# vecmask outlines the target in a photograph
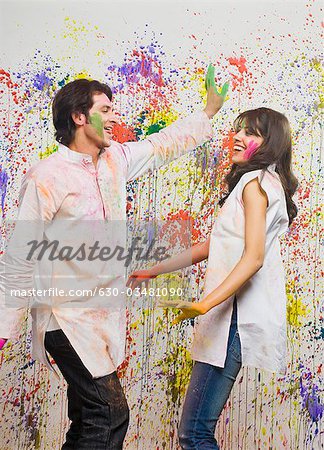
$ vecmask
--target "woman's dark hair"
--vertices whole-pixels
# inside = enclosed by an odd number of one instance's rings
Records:
[[[292,172],[291,165],[292,147],[290,126],[287,118],[282,114],[271,109],[262,107],[257,109],[245,111],[238,116],[234,122],[234,128],[237,133],[242,128],[247,128],[249,133],[263,137],[263,142],[256,153],[242,166],[233,164],[225,179],[227,186],[227,193],[219,202],[220,207],[224,204],[227,198],[243,175],[248,172],[261,169],[265,172],[269,165],[275,164],[277,172],[279,176],[285,193],[287,208],[289,219],[289,226],[297,214],[297,207],[292,198],[298,186],[298,181]]]
[[[93,94],[103,93],[106,94],[109,99],[112,100],[112,92],[109,86],[95,80],[79,79],[67,84],[55,95],[52,106],[53,121],[56,132],[55,133],[55,137],[57,141],[67,146],[69,146],[75,135],[76,126],[72,118],[72,113],[84,113],[88,119],[88,113],[93,104]]]

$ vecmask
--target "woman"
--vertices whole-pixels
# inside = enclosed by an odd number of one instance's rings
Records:
[[[189,256],[193,264],[208,258],[203,300],[198,303],[184,302],[180,303],[168,302],[167,306],[180,307],[183,312],[174,322],[199,316],[195,329],[192,357],[195,362],[183,409],[179,432],[180,445],[184,449],[220,449],[214,437],[216,424],[230,393],[241,366],[245,365],[277,372],[284,372],[286,365],[286,301],[284,272],[280,254],[279,236],[285,232],[298,212],[292,197],[297,188],[297,181],[291,170],[291,134],[287,118],[278,112],[265,107],[241,113],[235,121],[234,149],[231,169],[225,179],[229,190],[219,203],[221,207],[209,238],[203,243],[194,246],[181,254],[159,264],[150,269],[134,272],[128,280],[128,285],[133,288],[161,274],[173,271],[186,266]]]

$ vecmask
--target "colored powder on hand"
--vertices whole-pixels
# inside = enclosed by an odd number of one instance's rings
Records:
[[[223,85],[220,91],[218,90],[216,85],[215,82],[215,68],[211,63],[208,67],[206,76],[205,81],[205,87],[207,92],[210,87],[214,88],[215,93],[225,99],[229,88],[229,83],[227,82]]]
[[[219,95],[225,100],[225,98],[226,98],[229,87],[229,82],[225,82],[223,86],[222,87],[221,91]]]
[[[214,66],[210,64],[208,67],[205,80],[205,87],[207,91],[212,84],[213,86],[214,80],[214,76],[215,70]]]
[[[95,113],[91,115],[89,119],[90,119],[90,123],[94,128],[97,132],[100,137],[103,138],[104,136],[104,131],[103,133],[104,126],[103,121],[99,113]]]

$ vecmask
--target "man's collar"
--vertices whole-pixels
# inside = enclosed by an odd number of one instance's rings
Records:
[[[74,162],[92,162],[92,156],[88,154],[75,151],[60,143],[58,147],[58,153],[65,157],[66,158]],[[101,153],[100,151],[99,156]]]

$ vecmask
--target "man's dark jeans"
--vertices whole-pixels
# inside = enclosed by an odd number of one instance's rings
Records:
[[[45,340],[45,348],[54,359],[68,385],[67,393],[68,401],[68,414],[71,424],[66,436],[66,441],[61,450],[121,450],[129,421],[129,411],[126,399],[119,381],[116,372],[99,378],[93,378],[80,359],[62,330],[46,331]]]

